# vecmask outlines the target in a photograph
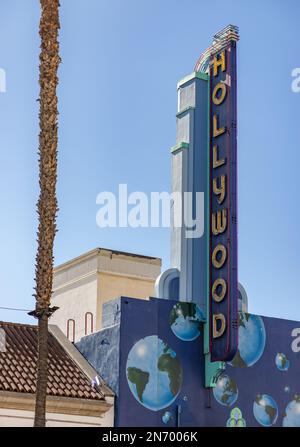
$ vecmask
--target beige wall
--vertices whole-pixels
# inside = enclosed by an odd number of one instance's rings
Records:
[[[99,273],[98,278],[99,283],[98,292],[98,297],[97,304],[98,302],[97,321],[97,330],[101,329],[102,313],[102,307],[103,303],[120,296],[126,296],[136,298],[146,299],[150,296],[154,296],[154,281],[147,279],[139,279],[135,277],[130,277],[107,273]]]
[[[46,418],[46,426],[51,427],[59,426],[66,427],[89,427],[93,426],[100,427],[114,427],[113,414],[113,408],[103,415],[97,417],[93,416],[78,415],[54,413],[47,413]],[[32,427],[34,419],[34,411],[0,408],[0,427]]]
[[[99,426],[110,427],[114,426],[114,397],[106,395],[105,400],[96,400],[48,396],[47,399],[47,411],[46,418],[47,426]],[[0,391],[0,427],[16,426],[33,426],[35,402],[35,395],[30,393],[25,393]],[[84,358],[82,360],[83,364],[87,363]],[[84,366],[83,372],[88,373]],[[88,370],[92,368],[88,365]]]
[[[73,319],[75,322],[75,340],[78,340],[85,335],[85,314],[90,311],[93,315],[95,321],[97,314],[97,303],[96,299],[98,292],[98,285],[97,274],[95,274],[67,285],[54,292],[52,299],[52,306],[58,306],[59,308],[53,315],[50,321],[52,325],[57,325],[67,337],[67,328],[68,320]],[[70,321],[69,325],[72,330],[72,324]],[[74,341],[70,338],[71,341]]]
[[[102,303],[123,295],[129,297],[146,299],[154,294],[155,279],[159,276],[161,268],[161,259],[116,252],[104,249],[96,249],[55,268],[54,273],[52,305],[59,307],[50,320],[51,324],[56,325],[67,335],[67,322],[72,318],[75,322],[75,341],[90,333],[85,331],[85,316],[87,312],[92,312],[94,322],[93,331],[101,329],[102,319]]]

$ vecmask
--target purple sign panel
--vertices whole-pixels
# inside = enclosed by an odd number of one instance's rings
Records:
[[[230,361],[234,356],[237,349],[238,325],[238,292],[237,269],[237,153],[236,130],[237,125],[236,110],[236,41],[230,41],[228,45],[211,56],[210,65],[210,204],[210,243],[209,250],[210,260],[209,264],[210,344],[211,361]]]

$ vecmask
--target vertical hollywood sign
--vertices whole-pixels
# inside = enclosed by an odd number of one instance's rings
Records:
[[[237,214],[236,185],[237,175],[236,152],[237,147],[236,142],[236,42],[231,41],[228,46],[211,57],[210,66],[210,204],[210,281],[209,285],[210,301],[210,352],[212,361],[227,361],[232,359],[237,349],[237,337],[238,333],[237,320],[238,287],[237,278]]]

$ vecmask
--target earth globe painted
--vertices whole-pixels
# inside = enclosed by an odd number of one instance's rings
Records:
[[[258,423],[262,425],[267,427],[272,425],[276,422],[278,415],[278,408],[276,403],[272,397],[263,393],[262,395],[257,395],[254,402],[253,407],[253,412],[254,416]]]
[[[238,344],[238,349],[236,354],[232,361],[228,363],[234,367],[249,367],[255,364],[261,357],[264,351],[266,340],[266,333],[263,320],[260,316],[254,315],[248,313],[240,312],[239,317]]]
[[[294,400],[291,401],[287,406],[284,414],[283,423],[283,427],[300,427],[300,396],[295,396]]]
[[[200,334],[203,326],[204,316],[198,305],[194,303],[184,302],[180,302],[174,305],[170,313],[170,325],[171,329],[175,336],[184,341],[192,341],[196,339]]]
[[[282,353],[278,353],[275,358],[275,363],[277,367],[280,371],[287,371],[289,367],[289,361],[286,356],[286,355]]]
[[[167,425],[168,424],[174,419],[174,418],[171,412],[167,411],[162,415],[162,422]]]
[[[218,403],[225,406],[231,406],[237,399],[238,395],[238,391],[236,383],[227,375],[226,374],[222,374],[219,378],[217,382],[215,387],[213,389],[213,394]]]
[[[128,354],[126,369],[127,379],[130,390],[137,401],[145,407],[153,411],[158,411],[170,405],[175,400],[179,393],[182,385],[183,377],[182,367],[176,353],[163,341],[155,335],[151,335],[144,338],[135,343]]]

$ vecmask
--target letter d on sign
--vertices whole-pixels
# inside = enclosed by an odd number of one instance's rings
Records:
[[[221,314],[214,314],[213,317],[213,338],[217,338],[222,336],[224,334],[226,327],[226,321],[224,315],[220,313]],[[218,327],[219,325],[219,329]]]

